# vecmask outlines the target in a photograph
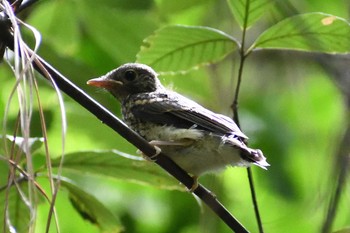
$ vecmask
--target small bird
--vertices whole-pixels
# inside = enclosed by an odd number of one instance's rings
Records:
[[[127,63],[111,71],[102,77],[89,80],[87,84],[93,86],[104,88],[121,102],[123,119],[127,125],[167,155],[177,164],[194,177],[198,177],[203,174],[220,170],[229,165],[234,166],[249,166],[253,164],[265,169],[269,166],[261,150],[248,148],[245,142],[248,138],[238,127],[231,118],[211,111],[191,100],[173,91],[166,89],[160,82],[155,71],[147,65],[135,63]]]

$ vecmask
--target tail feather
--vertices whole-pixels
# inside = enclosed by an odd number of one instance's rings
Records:
[[[269,165],[271,164],[267,163],[266,158],[263,154],[261,150],[257,149],[252,149],[247,146],[244,141],[244,138],[239,137],[235,135],[231,135],[227,137],[222,137],[222,143],[224,144],[228,143],[234,147],[239,148],[241,152],[240,155],[242,159],[248,162],[258,166],[266,170]]]
[[[242,159],[247,160],[247,161],[264,169],[267,170],[267,167],[271,165],[268,162],[267,164],[266,158],[263,154],[261,150],[257,149],[252,149],[247,147],[243,148],[241,146],[241,155]]]

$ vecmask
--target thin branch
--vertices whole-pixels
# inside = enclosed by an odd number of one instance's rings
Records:
[[[335,166],[335,173],[337,176],[337,181],[334,193],[330,200],[325,220],[324,220],[321,232],[326,233],[331,232],[333,223],[335,219],[338,208],[342,193],[343,193],[349,171],[350,163],[350,144],[349,146],[350,138],[350,123],[348,120],[347,128],[339,147],[337,154],[335,156],[337,159]],[[348,116],[350,116],[350,108],[348,108]]]
[[[9,184],[5,185],[0,187],[0,192],[11,186],[15,185],[16,183],[27,182],[29,181],[27,180],[32,180],[35,186],[40,192],[42,194],[43,194],[48,203],[52,203],[51,202],[49,198],[44,189],[40,186],[38,182],[35,181],[34,177],[30,176],[26,171],[17,164],[17,162],[13,161],[13,160],[1,157],[0,158],[0,159],[9,163],[12,167],[20,172],[22,176],[18,177],[19,178],[14,179],[14,181]]]
[[[245,60],[247,57],[245,53],[244,55],[244,43],[242,43],[240,58],[240,64],[238,74],[237,84],[236,86],[235,95],[232,106],[233,112],[233,118],[239,128],[240,126],[238,111],[238,100],[240,87],[242,79],[243,71]],[[262,224],[262,222],[258,205],[256,193],[255,189],[253,176],[251,167],[247,167],[247,176],[248,178],[251,195],[252,200],[256,219],[259,230],[260,233],[264,232]],[[243,39],[242,42],[244,41]]]
[[[233,111],[233,119],[240,128],[240,124],[238,112],[238,103],[239,93],[241,85],[242,80],[245,61],[250,52],[246,52],[245,49],[245,45],[247,28],[249,13],[250,4],[250,0],[246,0],[245,16],[243,26],[241,44],[240,51],[240,62],[239,66],[237,82],[235,91],[234,95],[234,99],[232,104],[231,107]],[[256,194],[253,177],[252,170],[249,166],[247,169],[247,175],[248,177],[251,194],[251,196],[254,208],[255,215],[260,233],[264,232],[263,228],[257,200]]]
[[[47,74],[49,74],[59,88],[82,106],[93,114],[105,124],[111,128],[140,150],[147,156],[153,156],[156,152],[155,148],[135,132],[129,128],[119,119],[111,113],[105,108],[57,71],[44,60],[37,55],[34,64],[34,68],[47,79]],[[241,233],[248,232],[240,222],[232,216],[222,204],[206,188],[199,184],[197,188],[192,192],[196,195],[214,211],[234,232]],[[156,163],[177,179],[189,189],[191,189],[194,183],[193,178],[187,174],[184,170],[177,165],[163,153],[160,153],[157,157]],[[0,39],[8,39],[3,42],[11,49],[13,48],[13,38],[10,32],[9,27],[5,30],[0,31]],[[0,21],[0,26],[7,25],[5,20]],[[39,68],[43,66],[45,70]]]
[[[8,212],[9,206],[9,201],[10,189],[15,180],[15,173],[16,175],[15,168],[17,167],[11,166],[9,169],[9,171],[7,179],[7,184],[3,187],[5,187],[5,193],[4,212],[3,227],[3,231],[6,232],[7,221],[7,217],[6,216]],[[5,134],[3,134],[4,145],[5,149],[5,154],[10,155],[9,157],[9,161],[14,161],[14,159],[18,158],[18,162],[20,156],[15,156],[15,142],[17,134],[17,131],[19,127],[20,122],[19,119],[20,113],[18,112],[14,129],[13,136],[14,134],[14,139],[11,145],[11,149],[9,154],[7,150],[6,139]],[[7,117],[3,118],[6,119],[6,118]]]
[[[336,178],[337,182],[332,182],[333,186],[325,218],[322,224],[320,232],[325,233],[331,232],[333,224],[337,214],[338,206],[347,183],[346,184],[349,175],[350,163],[350,120],[350,84],[348,81],[350,77],[349,74],[349,68],[348,64],[350,60],[350,55],[342,56],[337,56],[320,54],[313,56],[316,62],[318,62],[323,69],[328,73],[331,78],[331,80],[338,88],[343,95],[346,108],[346,117],[345,115],[346,123],[342,126],[345,130],[341,140],[340,140],[337,151],[332,157],[336,160],[334,166],[331,176]]]
[[[28,0],[23,3],[15,10],[16,14],[20,13],[20,12],[29,7],[35,3],[39,1],[40,0]]]
[[[37,99],[41,125],[44,141],[45,152],[46,158],[46,164],[48,176],[49,181],[51,190],[52,200],[50,203],[50,207],[49,209],[46,227],[46,231],[44,232],[49,232],[50,224],[53,214],[55,219],[56,227],[57,231],[60,232],[59,228],[57,212],[55,208],[55,205],[59,187],[60,185],[60,180],[58,179],[55,186],[55,184],[52,175],[52,170],[51,159],[49,151],[47,132],[45,118],[42,105],[41,104],[38,85],[36,80],[33,82],[35,90]]]
[[[234,94],[234,98],[233,102],[231,106],[233,113],[233,118],[236,124],[237,124],[239,128],[240,126],[238,111],[238,101],[240,88],[242,80],[244,64],[245,63],[246,55],[244,54],[244,50],[243,48],[244,44],[242,41],[240,56],[240,62],[239,66],[237,82]]]

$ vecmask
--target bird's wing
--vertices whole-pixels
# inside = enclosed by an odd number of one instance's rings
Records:
[[[145,95],[152,95],[147,97],[153,101],[142,102],[144,101],[135,101],[133,106],[131,109],[132,113],[138,118],[150,122],[158,124],[165,124],[172,125],[183,128],[198,127],[214,133],[226,135],[233,134],[242,138],[247,138],[247,136],[243,134],[233,120],[226,116],[219,114],[217,114],[205,108],[191,100],[174,92],[168,93],[170,94],[160,93],[142,94]],[[144,97],[140,96],[142,100]]]

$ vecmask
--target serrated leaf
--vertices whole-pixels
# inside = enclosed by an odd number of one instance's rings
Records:
[[[95,197],[81,189],[77,185],[76,186],[72,180],[62,179],[60,184],[64,187],[68,189],[69,193],[70,200],[73,206],[83,218],[98,226],[102,232],[115,233],[123,231],[123,227],[118,218],[105,206],[95,198]]]
[[[226,34],[221,31],[212,28],[204,27],[174,25],[162,28],[154,33],[155,34],[145,39],[140,51],[137,55],[137,62],[144,63],[149,65],[159,72],[176,72],[187,71],[197,67],[200,65],[219,61],[227,55],[237,49],[238,43],[235,39]]]
[[[322,13],[309,13],[307,14],[303,14],[291,17],[284,20],[271,27],[261,34],[252,46],[251,49],[285,49],[307,51],[329,53],[350,53],[350,24],[345,20],[335,16]]]
[[[228,4],[233,15],[236,20],[242,29],[243,28],[248,28],[254,24],[259,18],[268,12],[269,7],[271,7],[273,2],[273,0],[227,0]]]
[[[63,176],[73,180],[79,176],[86,176],[86,175],[103,177],[121,180],[127,182],[150,185],[165,189],[176,190],[184,190],[183,186],[180,185],[177,180],[171,177],[160,168],[150,162],[146,161],[139,157],[130,155],[116,150],[109,150],[107,151],[89,151],[72,153],[65,155],[62,171]],[[52,161],[52,166],[57,168],[59,166],[60,160],[56,159]]]

